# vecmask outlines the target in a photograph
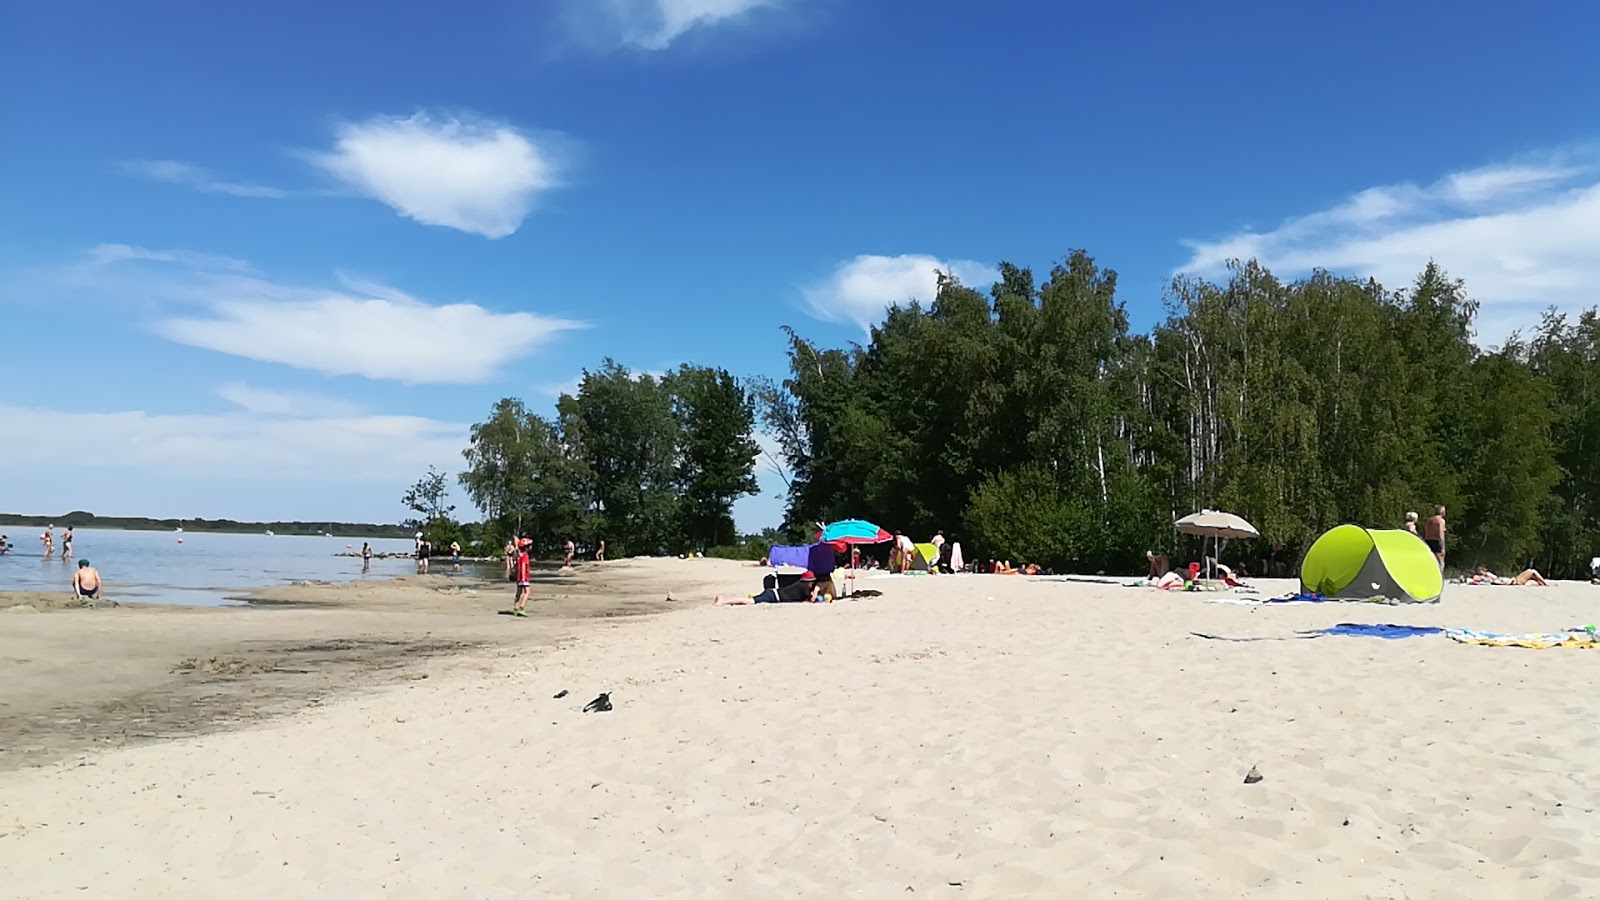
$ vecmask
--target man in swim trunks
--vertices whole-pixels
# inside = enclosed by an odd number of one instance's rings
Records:
[[[516,584],[512,609],[512,616],[526,617],[525,607],[527,603],[531,585],[531,562],[529,552],[533,541],[527,538],[523,538],[518,541],[517,553],[514,561],[513,572]]]
[[[103,582],[99,573],[91,564],[88,559],[82,559],[79,563],[72,582],[73,593],[84,605],[93,605],[93,602],[100,599],[103,588]]]
[[[1424,524],[1424,538],[1429,548],[1435,555],[1442,572],[1444,565],[1446,532],[1445,507],[1441,505],[1436,508],[1436,512]]]

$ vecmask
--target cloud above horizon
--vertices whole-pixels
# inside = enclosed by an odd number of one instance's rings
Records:
[[[802,289],[809,314],[819,319],[844,324],[855,324],[865,330],[882,321],[891,306],[918,300],[926,307],[934,300],[937,281],[935,269],[953,274],[964,284],[981,285],[994,280],[998,274],[992,266],[966,260],[944,260],[928,255],[909,254],[896,256],[861,255],[839,264],[826,280]]]
[[[437,120],[422,112],[407,117],[381,116],[339,126],[333,148],[308,157],[318,167],[360,195],[382,202],[403,216],[424,224],[446,227],[496,240],[514,234],[532,211],[537,195],[556,186],[559,167],[551,140],[539,140],[505,122],[450,117]]]
[[[81,284],[88,275],[101,291],[153,299],[163,311],[154,327],[159,335],[180,344],[331,375],[348,375],[413,384],[470,384],[492,379],[504,365],[521,358],[563,332],[588,327],[579,321],[527,312],[501,313],[470,303],[433,304],[384,285],[343,277],[335,289],[279,283],[262,276],[202,264],[217,258],[181,251],[153,251],[126,245],[103,245],[90,252],[91,268],[73,270]],[[191,312],[172,314],[172,303],[183,304]],[[114,271],[104,272],[107,258],[118,264]]]
[[[263,416],[294,418],[346,418],[360,416],[362,411],[355,404],[311,392],[285,391],[261,388],[238,382],[231,382],[216,388],[217,395],[247,412]]]
[[[289,196],[289,192],[278,188],[257,184],[229,181],[218,177],[202,167],[174,160],[130,160],[122,163],[121,168],[127,174],[167,183],[189,186],[201,192],[248,198],[281,198]]]
[[[342,479],[381,481],[412,478],[429,465],[459,465],[460,453],[467,443],[467,425],[411,416],[358,414],[289,416],[243,410],[217,414],[155,414],[140,410],[72,412],[0,403],[0,451],[10,464],[129,471],[175,477],[226,476],[327,477],[335,473]],[[60,441],[61,434],[94,434],[94,441]]]
[[[761,10],[778,8],[792,0],[567,0],[566,11],[569,19],[579,30],[589,34],[603,33],[608,41],[645,51],[663,51],[690,31],[735,22]]]
[[[1452,173],[1426,185],[1403,183],[1368,188],[1327,209],[1293,217],[1269,232],[1243,231],[1214,241],[1186,241],[1192,256],[1178,271],[1211,277],[1224,273],[1229,260],[1254,258],[1281,276],[1297,276],[1316,268],[1374,278],[1392,290],[1408,285],[1431,258],[1466,285],[1467,292],[1481,303],[1477,329],[1481,338],[1497,342],[1519,327],[1533,325],[1544,306],[1570,310],[1595,303],[1594,284],[1600,280],[1600,187],[1600,166],[1590,160],[1552,154],[1540,160],[1505,163]]]

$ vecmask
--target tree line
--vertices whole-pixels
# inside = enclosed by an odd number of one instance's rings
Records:
[[[893,307],[864,344],[825,348],[787,327],[788,376],[739,380],[724,370],[690,365],[660,377],[634,373],[608,360],[545,418],[514,397],[501,400],[473,431],[460,482],[494,534],[606,540],[615,554],[678,552],[734,543],[732,501],[755,490],[756,423],[777,441],[788,486],[785,534],[797,540],[819,522],[858,516],[923,538],[937,530],[965,542],[969,557],[1001,558],[1078,572],[1140,569],[1146,549],[1196,559],[1171,526],[1174,518],[1205,507],[1231,510],[1254,522],[1264,537],[1229,549],[1252,570],[1293,567],[1310,540],[1337,523],[1399,528],[1406,512],[1448,507],[1451,565],[1532,566],[1557,577],[1579,574],[1600,545],[1600,315],[1593,309],[1573,319],[1550,311],[1493,350],[1474,344],[1475,305],[1462,284],[1431,263],[1402,291],[1323,272],[1285,283],[1254,262],[1236,264],[1221,282],[1182,277],[1165,291],[1163,319],[1146,333],[1132,331],[1114,273],[1074,250],[1043,277],[1006,262],[986,293],[942,275],[932,300]]]
[[[666,374],[634,373],[609,359],[596,371],[585,371],[576,392],[561,394],[553,417],[537,414],[520,398],[498,400],[486,420],[473,426],[459,482],[484,519],[466,534],[477,544],[492,546],[512,535],[529,536],[545,549],[569,540],[591,547],[604,540],[613,555],[677,553],[733,544],[738,540],[731,511],[734,501],[757,490],[753,472],[759,448],[754,439],[755,403],[741,382],[725,370],[688,364]],[[459,527],[450,518],[443,473],[431,472],[404,499],[420,521],[430,523],[430,540]]]
[[[1254,262],[1236,264],[1222,283],[1179,277],[1165,294],[1164,318],[1147,333],[1132,332],[1114,273],[1074,250],[1040,282],[1031,270],[1004,263],[987,295],[945,276],[932,303],[894,307],[864,346],[822,347],[789,330],[789,375],[756,387],[765,426],[776,435],[793,475],[787,515],[792,523],[856,515],[921,534],[956,532],[968,542],[968,554],[1033,562],[1069,571],[1127,571],[1141,567],[1146,549],[1198,559],[1172,528],[1174,518],[1202,508],[1228,509],[1252,520],[1264,537],[1233,549],[1252,568],[1292,571],[1308,542],[1336,523],[1399,528],[1405,513],[1447,506],[1452,565],[1535,566],[1548,574],[1576,575],[1600,547],[1600,321],[1593,309],[1572,320],[1550,311],[1495,350],[1473,344],[1476,307],[1463,286],[1431,262],[1404,291],[1323,272],[1285,283]]]

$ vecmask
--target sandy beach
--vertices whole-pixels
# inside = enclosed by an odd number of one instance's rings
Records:
[[[713,594],[754,591],[761,571],[715,560],[626,561],[540,582],[529,621],[493,615],[509,592],[434,578],[363,587],[311,586],[271,591],[276,609],[66,610],[0,618],[0,657],[9,685],[0,716],[0,871],[11,895],[33,897],[341,896],[346,897],[1586,897],[1600,895],[1600,733],[1591,700],[1600,688],[1600,654],[1467,646],[1437,635],[1398,640],[1297,634],[1347,621],[1548,632],[1596,620],[1600,587],[1450,588],[1438,606],[1238,606],[1114,585],[991,576],[888,578],[860,582],[883,596],[828,605],[710,607]],[[585,702],[610,691],[614,711],[583,714]],[[149,727],[115,711],[142,703]],[[1263,582],[1266,596],[1292,584]]]

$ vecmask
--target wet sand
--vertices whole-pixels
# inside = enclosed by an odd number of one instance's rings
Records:
[[[429,666],[458,670],[484,664],[462,658],[463,650],[478,650],[483,660],[555,645],[580,633],[583,620],[643,615],[674,608],[666,593],[705,593],[694,576],[662,579],[626,562],[585,567],[570,575],[547,569],[537,572],[526,619],[494,614],[510,606],[511,585],[446,575],[410,576],[384,581],[300,584],[239,594],[247,607],[198,608],[155,605],[83,608],[65,592],[0,592],[0,771],[67,760],[79,761],[120,747],[235,727],[319,704],[359,688],[429,677]]]

